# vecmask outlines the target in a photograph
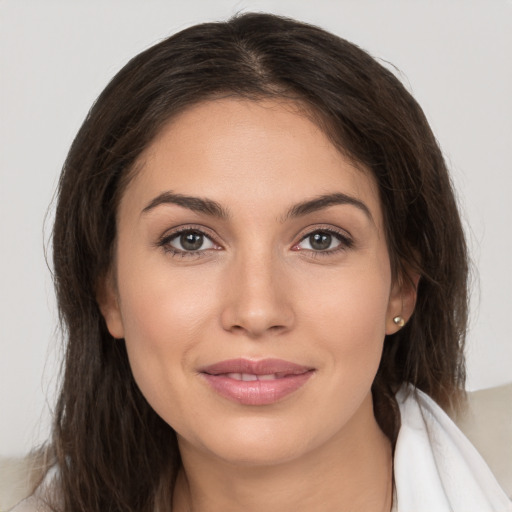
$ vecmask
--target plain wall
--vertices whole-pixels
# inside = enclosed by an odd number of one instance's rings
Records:
[[[469,390],[488,387],[511,381],[512,345],[509,327],[512,281],[512,218],[510,150],[512,146],[512,2],[503,0],[458,1],[362,0],[284,0],[274,1],[190,0],[186,2],[149,0],[129,1],[66,0],[54,1],[0,0],[0,414],[0,455],[23,453],[48,436],[49,412],[53,406],[60,348],[50,271],[45,263],[44,246],[51,232],[52,211],[51,207],[43,230],[44,221],[68,147],[94,99],[127,59],[173,32],[202,21],[224,19],[239,11],[269,11],[315,23],[363,47],[376,57],[392,63],[400,69],[399,76],[422,105],[447,158],[459,196],[474,262],[480,273],[475,287],[467,353]]]

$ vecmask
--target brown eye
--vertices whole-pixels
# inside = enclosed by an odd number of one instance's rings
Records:
[[[332,235],[328,233],[322,232],[318,232],[309,236],[309,242],[312,249],[317,250],[326,250],[330,248],[332,241]]]
[[[298,251],[307,251],[310,255],[326,256],[333,255],[338,252],[350,249],[354,246],[354,242],[348,233],[331,229],[318,229],[307,234],[291,249]]]
[[[195,230],[186,230],[188,231],[183,231],[167,239],[165,244],[177,252],[191,252],[212,249],[216,247],[212,240],[207,236],[199,231]]]
[[[334,250],[341,246],[346,240],[340,235],[323,230],[324,231],[319,230],[311,233],[302,239],[298,246],[299,249],[303,250],[318,251],[316,252]]]
[[[204,236],[199,233],[191,232],[180,235],[179,240],[183,249],[187,250],[192,251],[200,249],[203,243]]]

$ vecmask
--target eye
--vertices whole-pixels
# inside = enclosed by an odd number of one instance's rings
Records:
[[[300,242],[293,247],[294,250],[304,250],[316,252],[331,253],[337,252],[337,251],[349,248],[354,244],[348,236],[334,231],[324,229],[322,230],[318,230],[311,232],[302,238]]]
[[[186,253],[199,253],[211,249],[218,249],[218,246],[213,242],[211,238],[204,233],[196,229],[185,229],[166,236],[160,241],[158,245],[162,246],[165,250],[174,254],[186,255]]]
[[[311,234],[304,238],[299,245],[301,248],[306,249],[318,251],[323,251],[327,250],[332,249],[340,245],[340,241],[334,237],[331,233],[319,231]]]

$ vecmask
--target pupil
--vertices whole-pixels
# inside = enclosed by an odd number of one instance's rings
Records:
[[[199,249],[203,243],[203,235],[196,233],[188,233],[180,235],[180,240],[182,247],[186,250],[190,250],[190,251]]]
[[[314,233],[310,238],[310,243],[312,248],[318,250],[323,250],[328,249],[331,244],[332,235],[325,233]]]

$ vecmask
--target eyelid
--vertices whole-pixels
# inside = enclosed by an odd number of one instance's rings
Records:
[[[309,226],[306,232],[303,231],[298,241],[293,244],[292,249],[301,252],[306,251],[314,256],[331,255],[334,253],[352,248],[354,245],[354,240],[350,233],[343,229],[330,225],[317,225],[313,226]],[[336,248],[324,250],[319,250],[296,248],[300,243],[317,232],[323,232],[332,235],[340,241],[340,243]]]
[[[223,247],[217,240],[217,236],[212,234],[212,230],[202,225],[194,224],[185,224],[168,230],[158,239],[155,245],[174,256],[189,257],[194,257],[198,258],[205,255],[209,252],[223,249]],[[354,239],[348,231],[332,225],[316,225],[305,228],[299,236],[299,240],[292,245],[291,249],[300,252],[306,252],[311,256],[326,256],[351,249],[354,245]],[[174,247],[170,246],[170,242],[180,235],[188,232],[195,232],[199,233],[210,240],[216,246],[215,248],[199,249],[195,251],[191,251],[181,250]],[[329,233],[339,240],[340,244],[333,249],[319,250],[298,248],[297,246],[306,239],[317,232]]]
[[[210,229],[205,227],[205,226],[193,224],[185,224],[168,230],[161,236],[160,236],[155,245],[162,248],[166,252],[174,256],[189,257],[195,257],[197,258],[203,256],[208,252],[214,250],[218,250],[223,247],[217,240],[216,236],[212,234]],[[188,251],[175,248],[170,245],[171,242],[182,234],[189,232],[195,232],[200,234],[212,242],[217,247],[204,249],[199,249],[195,251]]]

